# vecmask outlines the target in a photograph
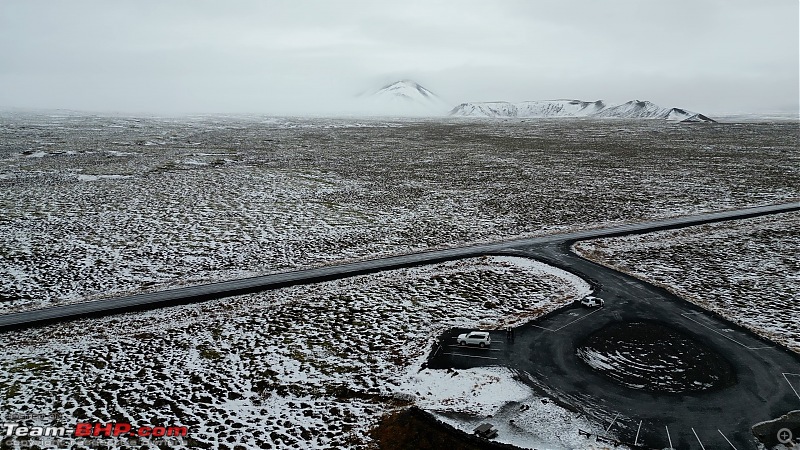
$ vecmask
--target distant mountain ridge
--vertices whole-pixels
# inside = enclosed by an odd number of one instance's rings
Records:
[[[450,111],[450,116],[500,118],[552,118],[575,117],[616,118],[641,119],[659,119],[683,122],[717,122],[704,115],[679,108],[664,108],[648,101],[633,100],[619,105],[611,106],[601,100],[590,102],[578,100],[548,100],[544,101],[530,101],[514,103],[508,102],[469,102],[460,104]]]
[[[371,93],[360,96],[357,111],[371,115],[421,117],[451,116],[497,118],[553,118],[576,117],[597,118],[658,119],[682,122],[716,122],[705,115],[679,108],[665,108],[648,101],[633,100],[619,105],[613,105],[601,100],[593,101],[572,100],[568,99],[515,102],[465,102],[453,108],[432,91],[412,80],[404,79],[386,85]]]
[[[405,79],[389,84],[364,97],[364,106],[376,114],[410,116],[439,116],[446,115],[452,105],[447,103],[434,93],[412,80]]]

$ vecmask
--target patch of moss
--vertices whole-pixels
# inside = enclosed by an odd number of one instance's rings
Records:
[[[220,360],[223,356],[223,354],[216,350],[207,346],[199,346],[198,350],[202,358],[210,360]]]

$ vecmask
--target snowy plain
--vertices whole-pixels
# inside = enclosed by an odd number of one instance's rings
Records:
[[[24,115],[4,113],[0,121],[0,313],[156,289],[315,266],[386,255],[710,211],[782,202],[800,197],[799,139],[791,123],[685,125],[649,122],[572,120],[499,122],[261,118],[257,117],[134,118],[74,115]]]
[[[421,250],[794,200],[800,197],[799,138],[792,123],[689,125],[649,122],[553,121],[385,120],[242,117],[146,118],[1,113],[0,122],[0,313]],[[470,391],[440,387],[449,375],[419,369],[432,338],[452,326],[497,328],[529,320],[586,293],[579,282],[526,261],[492,258],[411,269],[178,307],[0,335],[0,387],[5,394],[0,412],[6,415],[30,411],[58,415],[57,426],[85,419],[159,425],[184,424],[190,427],[190,440],[174,444],[186,448],[367,448],[369,428],[389,409],[416,403],[450,421],[453,414],[479,410],[471,419],[451,422],[465,430],[490,411],[528,426],[502,428],[501,436],[515,443],[548,443],[549,448],[592,448],[574,430],[595,428],[550,403],[542,403],[500,369],[460,370],[458,378],[473,387]],[[503,405],[508,401],[533,405],[526,416]],[[354,346],[333,344],[356,338]],[[488,299],[500,306],[483,309]]]

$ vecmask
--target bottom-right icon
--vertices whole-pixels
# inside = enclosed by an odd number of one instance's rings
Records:
[[[777,438],[779,442],[783,444],[787,444],[792,443],[793,434],[792,433],[788,428],[781,428],[777,433]]]

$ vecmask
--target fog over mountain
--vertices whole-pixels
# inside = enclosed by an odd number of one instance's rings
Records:
[[[451,108],[462,102],[566,98],[601,99],[615,105],[631,99],[646,99],[658,105],[676,105],[713,116],[725,112],[798,111],[800,52],[797,1],[675,0],[670,2],[563,0],[506,0],[499,2],[468,0],[373,2],[362,0],[291,2],[252,1],[220,2],[133,0],[52,2],[44,0],[5,0],[0,3],[0,108],[65,108],[78,110],[181,113],[186,112],[239,112],[322,115],[348,113],[357,105],[352,98],[371,85],[374,91],[396,80],[411,79],[434,90]]]
[[[360,109],[354,109],[356,113],[360,112],[373,115],[396,116],[416,116],[420,117],[435,116],[444,116],[452,107],[434,93],[412,80],[401,80],[385,86],[373,93],[363,96]]]

